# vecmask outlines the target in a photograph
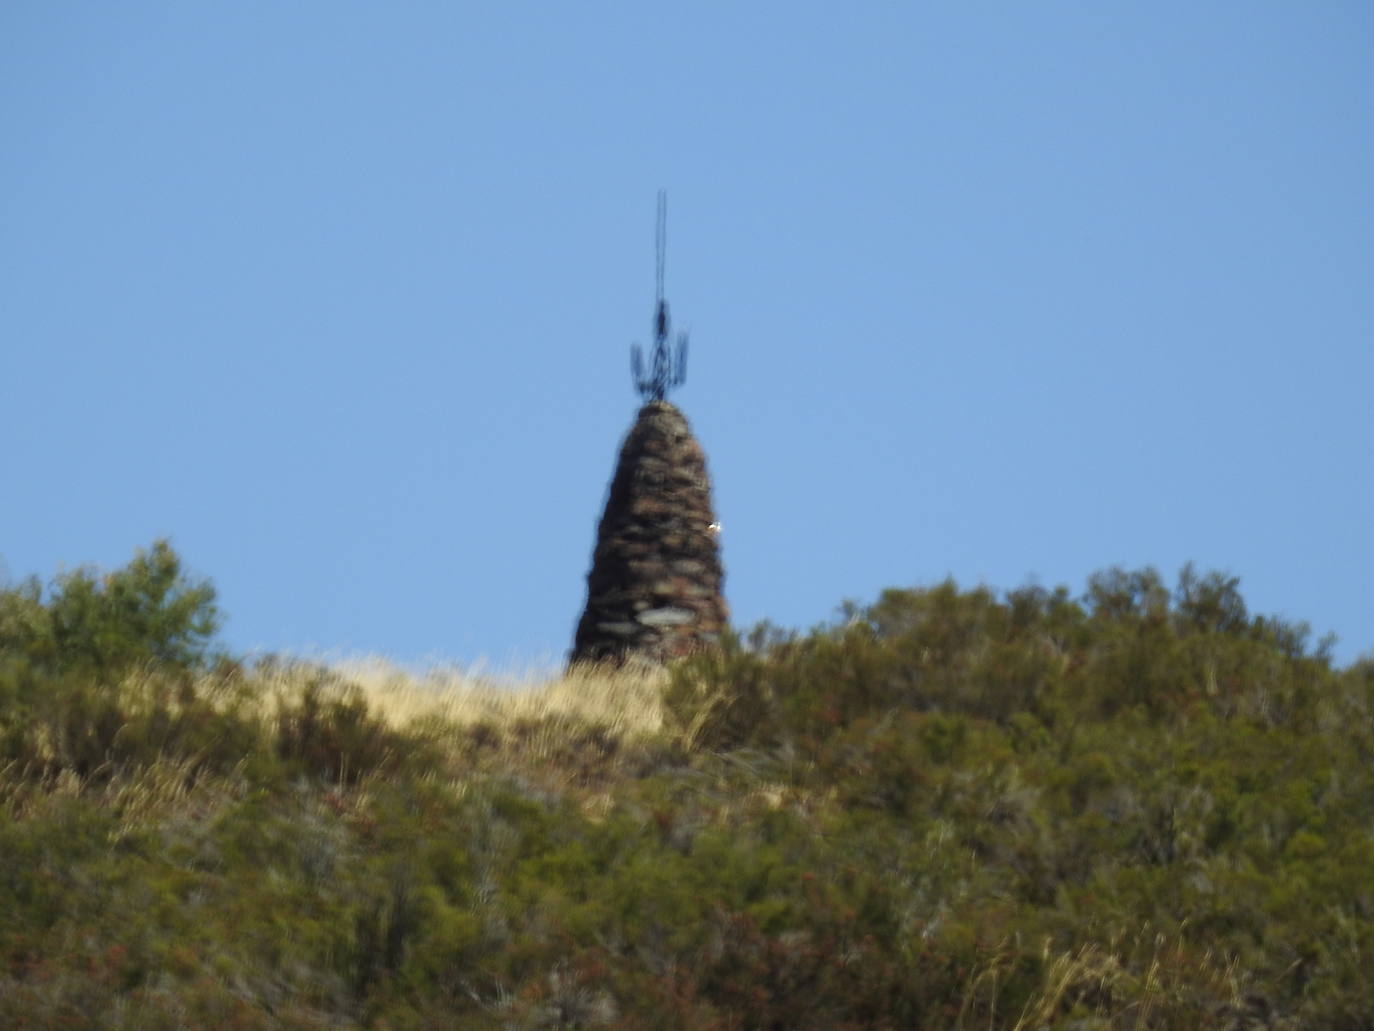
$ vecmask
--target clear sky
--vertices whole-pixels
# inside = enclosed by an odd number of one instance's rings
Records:
[[[161,535],[219,589],[231,648],[511,666],[557,663],[571,643],[607,482],[638,403],[629,379],[628,345],[651,337],[655,191],[669,191],[667,298],[693,343],[687,385],[675,394],[709,456],[734,620],[807,628],[889,586],[1066,584],[1077,594],[1095,569],[1155,565],[1171,583],[1185,561],[1238,576],[1249,607],[1338,634],[1341,663],[1374,649],[1374,5],[1350,2],[613,3],[8,1],[0,6],[0,574],[12,581],[86,563],[117,567]]]

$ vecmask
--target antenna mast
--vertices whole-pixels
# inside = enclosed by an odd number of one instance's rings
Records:
[[[661,189],[658,194],[656,232],[656,304],[654,322],[655,343],[649,374],[645,376],[641,352],[638,344],[632,345],[632,377],[636,388],[644,402],[664,400],[669,390],[683,384],[686,374],[687,333],[678,333],[675,356],[669,345],[670,323],[664,289],[666,254],[666,193]]]

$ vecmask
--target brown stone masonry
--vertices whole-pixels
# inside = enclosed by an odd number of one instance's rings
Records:
[[[588,601],[577,629],[570,662],[645,660],[660,664],[716,643],[729,618],[722,592],[723,570],[704,454],[680,410],[664,400],[644,404],[622,447],[598,534],[588,585]]]

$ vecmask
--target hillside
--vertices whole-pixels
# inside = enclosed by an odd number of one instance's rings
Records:
[[[807,634],[764,627],[658,677],[585,670],[558,682],[524,685],[267,659],[250,663],[217,651],[213,587],[186,579],[176,555],[162,543],[105,577],[82,571],[0,592],[0,1027],[45,1028],[816,1028],[1374,1028],[1374,661],[1339,670],[1300,625],[1249,614],[1234,578],[1185,569],[1172,589],[1150,570],[1098,573],[1084,590],[896,589]]]

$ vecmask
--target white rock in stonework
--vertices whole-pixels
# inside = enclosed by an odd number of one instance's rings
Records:
[[[664,607],[649,610],[639,613],[635,618],[641,623],[648,626],[670,626],[685,625],[696,621],[696,614],[689,610],[675,607]]]
[[[635,634],[639,632],[641,628],[639,624],[628,622],[600,622],[596,624],[597,629],[607,633],[611,633],[621,636],[627,636]]]

